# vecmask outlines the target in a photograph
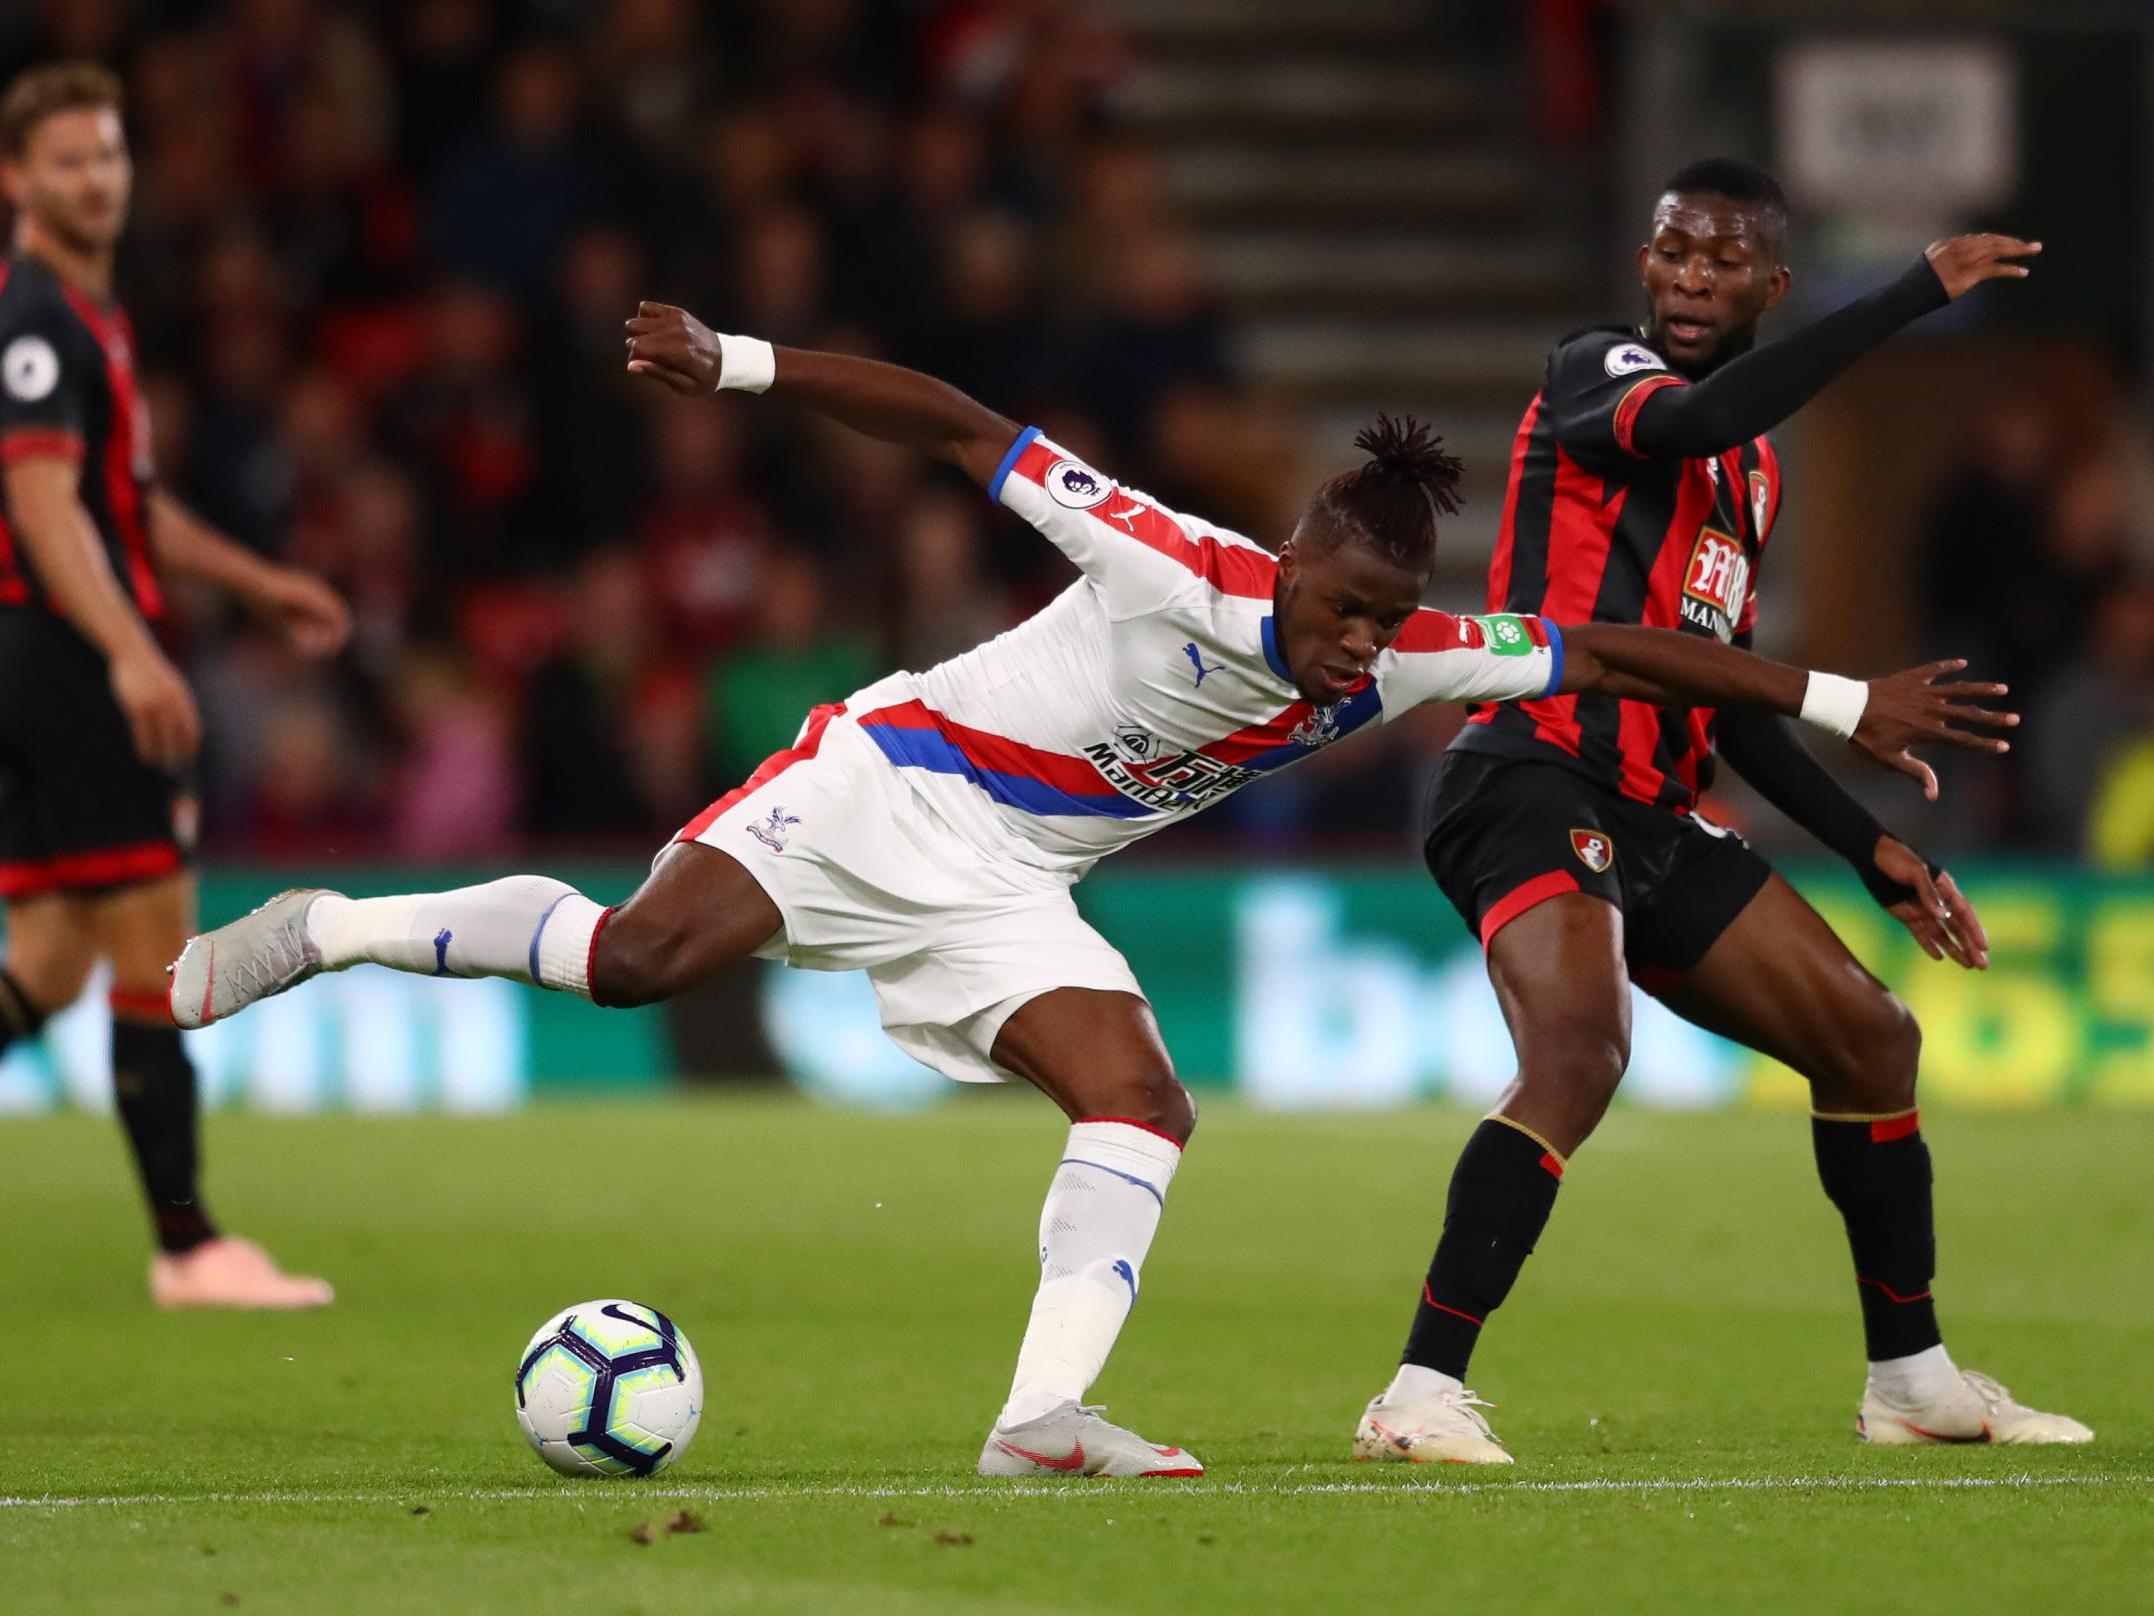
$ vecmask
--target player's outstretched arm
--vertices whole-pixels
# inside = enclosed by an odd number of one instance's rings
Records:
[[[147,506],[150,538],[160,562],[169,572],[203,581],[232,593],[250,612],[279,629],[293,649],[306,656],[330,656],[343,647],[351,631],[350,613],[344,602],[328,584],[312,574],[265,559],[210,527],[163,489],[151,492]]]
[[[716,333],[682,308],[644,301],[627,324],[627,370],[651,377],[685,396],[706,397],[722,389],[779,393],[864,434],[956,464],[985,488],[1020,428],[956,388],[920,372],[861,357],[771,345],[757,339]]]
[[[1919,780],[1929,800],[1937,797],[1936,775],[1910,748],[1921,743],[1941,743],[1992,754],[2008,751],[2008,742],[1986,731],[2016,727],[2019,715],[1977,704],[2006,694],[2003,684],[1937,681],[1966,667],[1964,660],[1936,662],[1866,682],[1802,670],[1698,636],[1636,626],[1595,623],[1562,629],[1566,657],[1559,692],[1592,692],[1670,705],[1752,708],[1798,717],[1849,740],[1858,753]]]
[[[1716,752],[1773,806],[1847,862],[1876,901],[1905,925],[1931,958],[1950,959],[1967,969],[1987,968],[1987,938],[1976,911],[1947,871],[1930,863],[1890,832],[1816,760],[1782,717],[1756,710],[1737,710],[1722,714],[1715,737]]]
[[[1688,386],[1662,386],[1642,402],[1630,434],[1633,447],[1647,458],[1688,458],[1722,453],[1778,426],[1843,370],[1907,324],[1988,280],[2025,278],[2030,268],[2019,260],[2041,253],[2041,244],[1992,234],[1951,238],[1934,244],[1898,280],[1784,337],[1730,361],[1705,379]]]

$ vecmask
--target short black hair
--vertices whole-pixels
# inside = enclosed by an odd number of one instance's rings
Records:
[[[1410,573],[1425,576],[1434,566],[1438,516],[1459,510],[1457,488],[1463,472],[1462,462],[1442,448],[1442,440],[1414,417],[1381,414],[1355,437],[1355,447],[1369,457],[1360,467],[1334,476],[1318,488],[1304,517],[1304,525],[1326,544],[1354,540]]]
[[[1755,206],[1766,223],[1776,256],[1784,247],[1788,232],[1790,212],[1785,193],[1775,177],[1756,165],[1732,157],[1708,157],[1686,164],[1669,177],[1660,194],[1709,194]]]

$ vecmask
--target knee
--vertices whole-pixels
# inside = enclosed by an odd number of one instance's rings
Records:
[[[1919,1024],[1904,1003],[1893,993],[1880,989],[1837,1019],[1823,1076],[1833,1091],[1834,1108],[1884,1113],[1914,1106],[1922,1040]]]
[[[1168,1066],[1146,1064],[1104,1086],[1093,1115],[1130,1120],[1169,1135],[1185,1145],[1193,1133],[1196,1120],[1196,1101]]]
[[[608,913],[602,921],[593,946],[590,984],[594,1002],[609,1008],[640,1008],[671,997],[686,988],[683,966],[690,940],[685,924],[654,920],[631,905]]]
[[[1627,1067],[1630,1050],[1627,1032],[1620,1024],[1605,1024],[1597,1020],[1554,1025],[1521,1046],[1517,1093],[1552,1141],[1567,1152],[1589,1136],[1613,1099]]]
[[[51,954],[11,952],[4,965],[30,1011],[40,1022],[72,1004],[84,991],[93,962],[88,955],[70,951],[56,951]]]

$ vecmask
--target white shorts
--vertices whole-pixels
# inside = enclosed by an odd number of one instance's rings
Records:
[[[1142,992],[1126,962],[1079,914],[1064,880],[985,853],[953,833],[839,706],[812,712],[793,748],[770,759],[743,785],[697,816],[675,839],[713,847],[737,859],[771,898],[783,918],[781,930],[757,955],[816,971],[864,969],[874,987],[883,1028],[899,1048],[950,1078],[971,1082],[1004,1081],[1016,1075],[993,1063],[990,1051],[1005,1021],[1026,1001],[1060,987]]]

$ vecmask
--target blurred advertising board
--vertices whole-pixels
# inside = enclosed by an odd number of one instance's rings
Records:
[[[1134,965],[1185,1077],[1279,1109],[1375,1109],[1436,1097],[1486,1105],[1512,1075],[1510,1044],[1472,942],[1417,866],[1384,864],[1228,869],[1164,863],[1108,867],[1079,888],[1084,909]],[[757,967],[744,987],[689,1014],[617,1013],[503,982],[446,982],[368,969],[325,978],[190,1039],[210,1102],[272,1110],[493,1111],[549,1093],[654,1089],[683,1066],[782,1072],[832,1102],[892,1108],[932,1102],[950,1087],[883,1040],[864,978]],[[1994,965],[1979,975],[1932,962],[1840,871],[1796,870],[1795,879],[1868,965],[1907,999],[1925,1028],[1925,1101],[1993,1106],[2154,1103],[2154,877],[2120,878],[2010,864],[1960,872],[1988,924]],[[1804,1085],[1784,1069],[1685,1024],[1641,995],[1625,1098],[1655,1106],[1806,1105]],[[34,1045],[0,1059],[0,1112],[110,1103],[102,993],[94,988]],[[220,872],[205,879],[204,913],[213,920],[241,912],[285,882]],[[477,875],[433,871],[339,876],[353,893],[451,885]],[[628,866],[562,872],[602,900],[625,895],[641,872]]]

